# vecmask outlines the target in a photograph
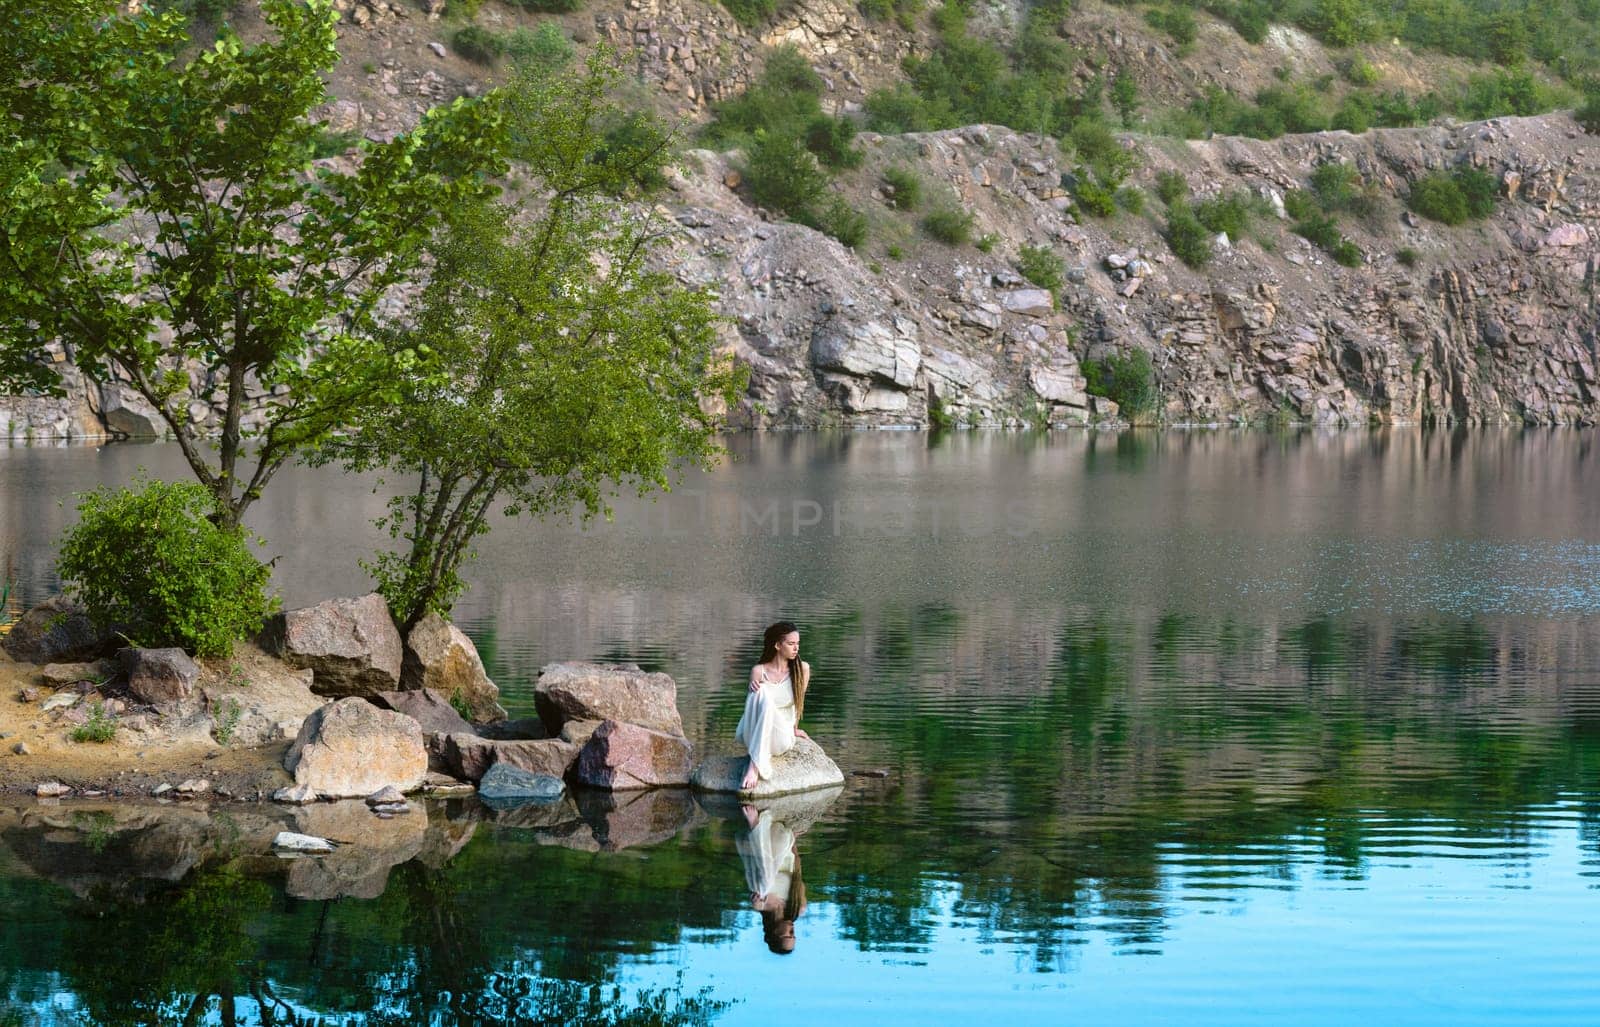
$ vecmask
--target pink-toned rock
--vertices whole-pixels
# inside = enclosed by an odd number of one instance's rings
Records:
[[[1590,235],[1584,225],[1576,223],[1564,223],[1551,230],[1544,238],[1543,245],[1547,247],[1572,247],[1587,244]]]
[[[283,763],[298,785],[306,785],[327,798],[362,798],[390,784],[405,792],[420,788],[429,767],[421,729],[415,720],[402,714],[380,709],[363,699],[349,698],[328,704],[306,718]]]
[[[326,696],[368,696],[397,688],[401,679],[404,646],[383,598],[376,593],[357,598],[334,598],[309,607],[278,614],[270,620],[262,635],[262,647],[296,668],[310,668],[313,672],[313,691]]]
[[[671,677],[663,673],[647,673],[632,665],[611,665],[581,662],[547,664],[541,671],[535,687],[535,707],[551,735],[560,734],[565,723],[572,720],[615,720],[682,737],[683,728],[676,702],[676,685]]]
[[[445,771],[458,779],[477,782],[494,763],[502,762],[530,772],[564,778],[579,756],[579,746],[559,739],[535,739],[513,740],[488,739],[468,732],[444,736],[442,748]]]
[[[148,649],[124,648],[117,653],[122,669],[127,678],[129,692],[142,702],[154,705],[166,705],[182,703],[191,697],[201,669],[181,648]]]
[[[406,639],[400,687],[407,689],[431,688],[450,701],[459,695],[475,722],[497,722],[507,718],[507,712],[499,705],[499,688],[488,678],[480,657],[470,638],[455,625],[437,614],[431,612],[414,626]]]
[[[656,731],[634,724],[608,720],[597,727],[578,757],[577,779],[583,784],[613,790],[620,790],[687,785],[690,773],[690,746],[682,736]]]

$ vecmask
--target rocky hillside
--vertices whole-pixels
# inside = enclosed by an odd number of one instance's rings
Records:
[[[1085,363],[1136,350],[1149,354],[1158,393],[1152,416],[1168,423],[1319,422],[1592,424],[1597,416],[1594,284],[1600,235],[1600,146],[1565,113],[1418,128],[1194,141],[1130,133],[1120,140],[1139,157],[1130,182],[1148,197],[1142,212],[1089,217],[1071,197],[1074,167],[1053,140],[991,126],[901,136],[859,135],[864,162],[832,183],[871,225],[858,251],[753,206],[742,183],[740,155],[689,149],[654,205],[682,234],[664,257],[683,280],[716,286],[728,321],[725,345],[753,370],[749,394],[730,418],[742,426],[1074,424],[1117,419],[1116,404],[1088,395]],[[688,0],[623,0],[560,16],[565,33],[581,46],[605,39],[632,51],[641,97],[692,124],[751,80],[769,43],[795,42],[827,83],[826,107],[852,112],[871,87],[894,80],[901,58],[926,43],[925,33],[869,22],[838,0],[802,0],[762,32],[744,31],[722,8]],[[492,74],[448,50],[449,24],[401,0],[360,0],[346,10],[345,57],[331,82],[330,129],[381,137],[410,125],[428,105],[480,89]],[[1154,97],[1181,102],[1226,76],[1232,46],[1315,73],[1333,62],[1311,41],[1277,28],[1256,48],[1205,22],[1196,56],[1181,61],[1123,11],[1096,7],[1073,25],[1114,64],[1123,59]],[[77,384],[65,400],[0,399],[0,436],[43,438],[147,433],[155,424],[130,389]],[[1217,238],[1204,268],[1188,268],[1169,246],[1157,176],[1177,172],[1194,200],[1247,193],[1259,213],[1239,239]],[[1348,268],[1293,231],[1283,200],[1326,163],[1348,164],[1363,198],[1359,213],[1338,216],[1338,230],[1360,253]],[[1454,228],[1416,216],[1403,202],[1410,183],[1428,171],[1466,166],[1491,175],[1501,195],[1490,217]],[[1018,272],[1023,246],[1048,249],[1065,270],[1059,290],[1039,289]],[[967,242],[939,243],[921,225],[934,205],[971,214]],[[897,210],[883,176],[892,167],[921,178],[930,198],[921,210]],[[532,24],[532,15],[486,3],[477,20],[492,25]],[[1417,74],[1388,53],[1396,74]]]

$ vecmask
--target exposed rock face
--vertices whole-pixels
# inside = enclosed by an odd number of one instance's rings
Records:
[[[298,785],[308,786],[325,798],[360,798],[391,784],[406,792],[420,787],[429,767],[420,726],[408,716],[379,709],[365,700],[349,698],[328,704],[307,717],[283,764]]]
[[[759,799],[837,786],[843,783],[844,777],[839,768],[813,740],[800,737],[790,751],[773,759],[773,778],[759,781],[754,789],[746,790],[739,788],[748,764],[748,756],[711,756],[693,770],[690,783],[696,790],[720,793],[731,793]]]
[[[550,664],[542,668],[535,687],[535,704],[540,717],[551,734],[559,734],[568,721],[619,721],[682,737],[684,731],[676,703],[676,685],[671,677],[663,673],[646,673],[635,667],[576,662]]]
[[[8,654],[15,660],[39,664],[49,664],[91,660],[110,653],[122,645],[114,631],[97,629],[81,606],[64,596],[55,596],[31,609],[14,623],[10,632],[0,642]]]
[[[124,648],[119,651],[118,656],[130,693],[142,702],[154,705],[170,705],[184,703],[191,697],[201,669],[181,648],[150,649]]]
[[[338,598],[273,616],[263,633],[263,647],[295,668],[310,668],[314,675],[313,690],[324,696],[367,696],[395,689],[400,683],[404,647],[383,598],[376,593],[357,598]]]
[[[506,719],[507,713],[498,703],[499,691],[487,675],[478,652],[469,637],[455,625],[437,614],[431,613],[417,623],[406,638],[401,679],[402,689],[431,688],[448,699],[459,694],[476,722],[492,722]]]
[[[579,746],[557,739],[505,740],[483,738],[470,732],[445,735],[442,741],[443,760],[446,772],[461,780],[477,782],[494,764],[503,763],[533,772],[563,779],[579,757]]]
[[[689,782],[690,746],[682,736],[649,729],[636,724],[607,720],[597,727],[579,755],[576,778],[584,785],[616,791],[684,785]]]

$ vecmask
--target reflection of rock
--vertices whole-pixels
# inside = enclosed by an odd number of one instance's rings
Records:
[[[542,668],[535,687],[535,702],[540,717],[551,734],[558,734],[566,722],[573,720],[616,720],[679,736],[683,735],[682,722],[676,704],[676,685],[671,677],[662,673],[645,673],[633,665],[619,666],[580,662],[550,664]]]
[[[444,866],[462,850],[476,834],[478,821],[467,816],[451,815],[450,803],[435,805],[430,812],[423,845],[416,858],[429,869],[438,869]]]
[[[677,788],[625,793],[581,791],[576,795],[578,809],[590,829],[594,848],[603,851],[613,851],[636,846],[656,844],[671,838],[702,818],[689,790]]]
[[[424,848],[429,818],[422,808],[388,819],[376,817],[361,800],[318,804],[297,810],[294,815],[295,832],[341,843],[334,853],[312,859],[299,859],[290,863],[286,887],[288,895],[301,899],[376,898],[384,892],[391,868],[415,858]]]
[[[813,740],[806,738],[798,738],[793,749],[773,759],[773,775],[771,779],[759,781],[754,789],[747,791],[740,790],[740,783],[748,765],[747,755],[708,757],[691,775],[691,784],[697,790],[745,795],[758,799],[842,785],[844,778],[839,768]]]
[[[390,784],[407,793],[420,787],[428,769],[428,759],[418,722],[402,714],[380,709],[362,699],[348,698],[331,703],[308,716],[284,760],[285,769],[294,776],[296,784],[309,786],[325,797],[364,797]]]
[[[401,678],[403,645],[383,597],[374,593],[363,597],[329,599],[316,605],[275,615],[262,634],[263,647],[296,668],[310,668],[314,673],[314,691],[325,696],[364,696],[396,688]]]
[[[10,632],[0,642],[9,655],[20,661],[41,664],[89,660],[106,655],[123,644],[113,631],[96,629],[80,606],[63,596],[56,596],[33,608],[12,624]]]
[[[824,815],[843,791],[843,786],[834,786],[815,790],[760,799],[741,799],[736,795],[725,793],[697,793],[696,801],[709,815],[745,823],[743,806],[751,805],[761,812],[770,812],[773,818],[787,825],[797,836],[805,833]]]
[[[578,757],[577,778],[582,784],[612,790],[635,790],[687,784],[690,767],[690,746],[680,735],[653,731],[635,724],[606,720],[595,729]]]
[[[459,628],[434,612],[417,623],[406,638],[402,674],[402,687],[406,689],[431,688],[448,698],[460,695],[475,721],[500,721],[507,717],[506,711],[500,706],[498,689],[488,677],[474,644]]]
[[[578,811],[571,793],[559,800],[549,803],[524,803],[503,808],[483,807],[489,820],[499,827],[537,830],[536,838],[542,845],[551,843],[545,832],[552,832],[561,837],[576,831],[587,834],[588,829]]]

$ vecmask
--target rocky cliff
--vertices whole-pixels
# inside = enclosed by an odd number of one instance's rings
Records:
[[[1149,353],[1157,375],[1159,419],[1169,423],[1316,422],[1592,423],[1597,418],[1594,285],[1600,229],[1596,182],[1600,145],[1563,113],[1531,118],[1259,140],[1124,137],[1140,158],[1132,183],[1151,193],[1158,173],[1180,172],[1196,198],[1245,189],[1281,212],[1283,196],[1330,160],[1351,165],[1373,197],[1363,217],[1344,216],[1339,229],[1361,249],[1361,265],[1345,268],[1293,232],[1283,216],[1261,218],[1244,239],[1219,239],[1215,258],[1200,272],[1178,262],[1164,238],[1161,210],[1097,219],[1077,211],[1066,187],[1073,169],[1052,140],[985,125],[931,134],[859,137],[866,161],[833,183],[872,228],[859,252],[754,207],[739,186],[739,155],[688,150],[654,207],[679,233],[663,257],[684,281],[715,286],[728,321],[725,346],[752,369],[749,393],[729,418],[740,427],[926,426],[932,417],[973,425],[1075,424],[1117,418],[1115,404],[1088,396],[1080,362],[1136,347]],[[866,26],[854,10],[828,0],[804,0],[763,32],[744,32],[720,9],[689,0],[630,0],[564,16],[572,39],[630,45],[639,80],[665,108],[691,120],[748,80],[768,42],[796,42],[828,80],[831,107],[847,111],[917,43],[917,34]],[[366,0],[348,9],[347,52],[332,80],[329,128],[382,137],[413,123],[427,105],[481,88],[484,72],[445,52],[442,28],[418,8]],[[160,426],[127,386],[84,383],[70,371],[70,351],[57,347],[51,357],[69,368],[66,399],[0,398],[0,437],[60,438],[147,434]],[[1503,195],[1490,219],[1454,228],[1417,218],[1401,202],[1410,181],[1426,171],[1465,164],[1490,172]],[[919,214],[894,210],[882,181],[888,166],[913,168],[939,201],[971,213],[975,245],[945,246],[918,229]],[[1065,262],[1067,282],[1055,295],[1029,285],[1015,269],[1021,246],[1049,247]],[[1173,63],[1147,46],[1143,72],[1170,74]],[[1086,20],[1108,47],[1127,48],[1120,31]],[[487,7],[480,20],[516,17]]]

